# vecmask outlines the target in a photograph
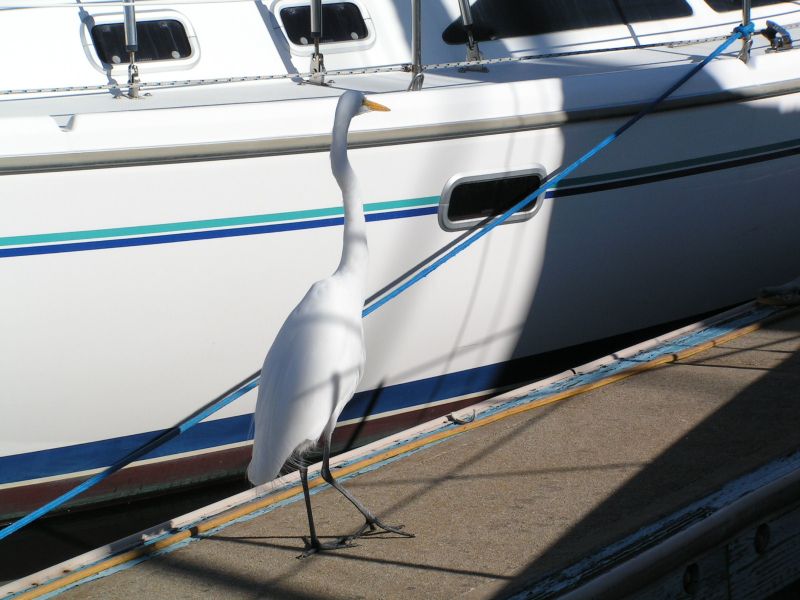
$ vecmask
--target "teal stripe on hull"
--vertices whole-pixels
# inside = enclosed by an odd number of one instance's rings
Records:
[[[167,233],[183,231],[254,225],[278,222],[305,220],[343,215],[343,206],[315,209],[214,219],[90,230],[14,236],[0,238],[0,246],[12,246],[122,237]],[[416,199],[370,203],[366,203],[364,207],[366,213],[434,205],[439,203],[438,195]]]
[[[324,208],[276,213],[124,227],[0,237],[0,246],[22,246],[150,235],[248,226],[295,221],[302,221],[343,216],[343,209],[340,205]],[[559,196],[558,192],[572,188],[635,179],[705,166],[722,165],[750,158],[757,160],[759,156],[784,152],[800,146],[800,138],[767,145],[646,167],[566,179],[555,191],[555,195]],[[420,198],[364,204],[366,213],[433,206],[439,203],[439,195]]]

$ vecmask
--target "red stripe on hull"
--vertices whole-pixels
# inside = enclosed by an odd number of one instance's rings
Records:
[[[489,397],[488,393],[487,395],[430,407],[420,410],[401,413],[387,417],[339,426],[335,430],[332,442],[333,447],[338,451],[346,450],[361,446],[400,431],[414,427],[436,418],[477,403]]]
[[[210,482],[242,476],[250,458],[252,448],[248,445],[236,448],[213,451],[186,457],[163,460],[155,463],[133,466],[116,473],[58,511],[79,507],[86,507],[171,491]],[[361,422],[340,426],[334,431],[333,446],[338,451],[353,448],[417,425],[480,401],[485,397],[478,397]],[[89,476],[70,478],[0,490],[0,520],[8,520],[20,517],[52,500],[85,480]]]
[[[215,451],[208,453],[131,467],[121,470],[92,488],[56,512],[61,512],[66,509],[107,503],[135,497],[164,492],[202,483],[231,477],[241,474],[249,459],[251,450],[249,446]],[[76,477],[0,490],[0,518],[7,519],[22,516],[66,492],[85,480],[87,477]]]

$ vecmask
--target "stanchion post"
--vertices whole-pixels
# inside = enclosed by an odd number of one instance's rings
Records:
[[[324,57],[320,50],[320,46],[322,35],[322,0],[310,0],[310,32],[314,46],[314,51],[311,58],[310,70],[311,72],[310,82],[317,84],[324,85],[326,70],[324,64]]]
[[[421,30],[422,25],[421,4],[421,0],[411,0],[412,4],[411,26],[412,50],[412,65],[411,67],[412,79],[408,89],[411,91],[417,91],[421,89],[423,84],[424,74],[422,68],[422,53]]]
[[[135,0],[126,0],[123,7],[124,25],[124,35],[125,49],[129,56],[128,81],[128,98],[135,99],[139,97],[139,89],[140,85],[138,67],[135,61],[135,56],[138,51],[138,42],[137,25],[135,9]]]
[[[752,35],[748,34],[742,37],[742,47],[739,54],[739,58],[745,63],[748,63],[750,57],[750,53],[752,45]],[[746,26],[751,23],[751,0],[742,0],[742,25]]]
[[[459,0],[459,6],[462,18],[462,24],[467,36],[467,49],[466,62],[477,62],[482,60],[483,58],[477,42],[475,41],[473,28],[474,22],[471,10],[470,0]],[[485,72],[489,70],[483,65],[477,64],[460,68],[459,70],[463,72],[468,71],[476,71]]]

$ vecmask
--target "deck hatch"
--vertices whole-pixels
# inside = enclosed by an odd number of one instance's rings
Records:
[[[592,2],[582,2],[558,0],[540,0],[533,2],[498,0],[478,0],[471,5],[473,20],[473,34],[476,41],[480,42],[513,37],[536,35],[594,27],[618,25],[690,16],[694,13],[686,0],[596,0]],[[460,17],[443,30],[442,38],[447,44],[460,45],[467,42],[467,35]],[[727,0],[708,0],[712,2],[724,2]]]
[[[161,19],[159,20],[141,21],[137,22],[137,30],[139,49],[136,55],[136,62],[186,59],[192,55],[192,48],[185,29],[180,21],[173,19]],[[125,50],[124,23],[107,23],[93,26],[91,30],[92,41],[99,59],[106,64],[115,65],[129,62],[129,55]]]
[[[440,208],[440,223],[445,230],[467,229],[484,220],[501,214],[523,199],[540,186],[545,176],[544,168],[534,168],[520,171],[475,175],[455,176],[447,183],[443,192]],[[534,215],[540,203],[541,196],[526,205],[523,209],[507,221],[514,222],[526,220]]]
[[[322,43],[349,42],[366,39],[369,34],[364,18],[358,6],[350,2],[340,2],[336,3],[322,3]],[[287,36],[292,43],[298,45],[307,45],[311,43],[310,24],[310,6],[292,6],[281,9],[280,14]]]

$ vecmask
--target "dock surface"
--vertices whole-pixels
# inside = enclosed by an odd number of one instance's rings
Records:
[[[237,522],[140,563],[65,591],[62,598],[229,598],[505,598],[724,487],[726,483],[798,450],[800,443],[800,316],[794,313],[763,328],[693,356],[555,403],[504,418],[430,445],[349,480],[344,484],[389,524],[403,523],[414,539],[385,534],[361,539],[352,547],[298,560],[308,528],[302,499],[246,521]],[[320,536],[343,536],[360,527],[362,518],[336,491],[324,486],[312,497]]]

